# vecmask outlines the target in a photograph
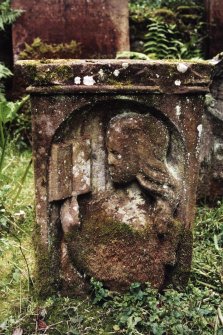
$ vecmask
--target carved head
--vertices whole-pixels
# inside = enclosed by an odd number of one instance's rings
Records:
[[[167,152],[169,137],[168,130],[161,121],[150,115],[143,115],[135,113],[129,113],[116,116],[110,121],[107,133],[107,140],[108,160],[109,170],[113,181],[119,183],[123,183],[131,181],[140,173],[146,174],[149,166],[153,170],[164,172],[165,170],[165,160]]]

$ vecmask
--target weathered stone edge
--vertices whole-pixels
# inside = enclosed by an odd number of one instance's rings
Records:
[[[55,93],[92,92],[96,93],[107,92],[130,92],[135,91],[180,94],[200,92],[209,92],[212,75],[215,64],[210,61],[200,61],[196,62],[184,61],[154,61],[120,60],[61,60],[31,61],[17,61],[15,68],[16,77],[19,78],[23,87],[29,87],[28,91],[34,93]]]

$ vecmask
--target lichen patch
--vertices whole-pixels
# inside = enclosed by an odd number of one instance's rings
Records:
[[[83,84],[87,86],[92,86],[96,83],[93,77],[94,76],[84,76],[83,80]]]
[[[129,64],[127,62],[123,62],[125,63],[122,63],[122,67],[125,69],[128,68]]]
[[[181,106],[177,105],[175,109],[176,109],[176,115],[179,117],[181,114]]]
[[[182,73],[185,73],[188,69],[188,65],[187,65],[184,63],[179,63],[177,66],[177,70]]]
[[[201,124],[197,126],[198,133],[199,139],[201,136],[202,131],[203,127],[202,124]]]
[[[76,85],[80,85],[81,83],[81,78],[77,76],[77,77],[74,78],[74,82]]]
[[[179,80],[175,80],[174,84],[177,86],[180,86],[181,85],[181,81]]]
[[[113,72],[114,76],[118,77],[120,73],[121,72],[117,69]]]

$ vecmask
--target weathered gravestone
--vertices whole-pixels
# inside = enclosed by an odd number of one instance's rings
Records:
[[[216,67],[215,75],[211,87],[211,95],[207,96],[207,112],[204,117],[205,129],[206,129],[203,140],[201,162],[202,160],[200,179],[198,192],[198,196],[201,200],[205,199],[210,202],[216,202],[217,199],[222,199],[223,195],[223,101],[223,67],[221,61]],[[207,19],[209,32],[208,49],[208,56],[212,57],[223,50],[223,10],[222,1],[218,0],[206,0]],[[222,60],[222,54],[221,54],[215,59]]]
[[[206,41],[208,46],[208,57],[210,58],[223,51],[223,10],[222,1],[220,0],[205,0],[206,12],[207,21],[208,33],[208,40]]]
[[[204,130],[201,145],[201,152],[200,159],[201,163],[200,176],[198,186],[198,199],[207,201],[211,203],[215,204],[217,200],[222,199],[223,195],[223,69],[222,54],[220,54],[211,62],[216,63],[210,88],[210,93],[206,95],[206,107],[203,119]]]
[[[25,43],[31,44],[36,37],[40,37],[43,42],[52,43],[69,43],[73,40],[81,43],[81,58],[114,58],[117,51],[129,50],[129,35],[128,12],[128,0],[67,0],[13,0],[12,4],[14,8],[24,9],[24,14],[17,20],[13,26],[13,52],[16,59],[19,53],[24,49]]]
[[[22,76],[30,86],[28,90],[31,95],[33,126],[33,148],[35,172],[37,228],[36,234],[37,248],[38,277],[41,293],[47,293],[57,290],[69,295],[87,292],[90,277],[94,277],[103,282],[106,287],[120,291],[125,290],[133,282],[150,282],[155,288],[162,289],[171,283],[176,287],[184,286],[187,282],[190,269],[192,248],[192,228],[195,211],[196,191],[200,164],[199,160],[202,129],[202,117],[204,110],[204,96],[209,90],[212,65],[204,62],[188,63],[157,61],[143,61],[99,60],[95,61],[56,61],[49,63],[22,61],[17,63],[17,76]]]

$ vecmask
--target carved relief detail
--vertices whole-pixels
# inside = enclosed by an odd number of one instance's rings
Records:
[[[88,276],[93,276],[105,282],[110,287],[116,289],[118,284],[124,287],[133,281],[151,281],[153,285],[159,287],[164,284],[166,266],[174,266],[176,262],[176,253],[183,224],[178,217],[177,210],[182,197],[184,170],[184,148],[179,134],[176,129],[161,119],[149,113],[141,114],[134,111],[125,112],[121,110],[107,117],[106,121],[97,113],[86,123],[79,117],[78,121],[73,120],[73,131],[63,137],[59,136],[52,145],[50,162],[49,185],[49,200],[60,205],[60,220],[70,259],[77,271]],[[129,240],[132,235],[132,241]]]

